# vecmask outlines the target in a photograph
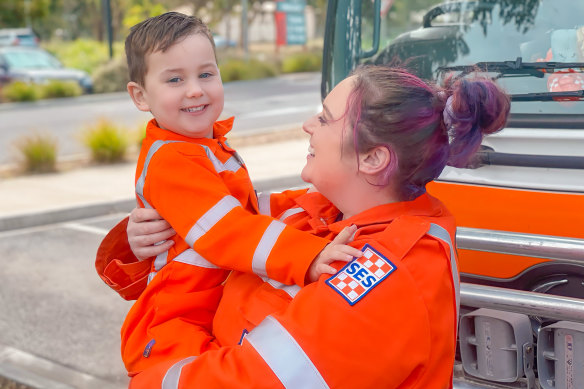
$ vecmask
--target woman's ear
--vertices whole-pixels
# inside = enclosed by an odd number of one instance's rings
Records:
[[[135,105],[140,111],[149,112],[150,110],[149,106],[146,100],[146,92],[142,86],[135,82],[132,81],[127,84],[127,90]]]
[[[389,164],[391,158],[391,154],[388,148],[384,146],[377,146],[365,153],[361,153],[359,156],[359,171],[365,174],[375,175],[385,170]]]

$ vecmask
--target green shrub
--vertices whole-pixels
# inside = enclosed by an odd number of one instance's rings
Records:
[[[15,102],[32,101],[37,100],[40,96],[40,86],[36,84],[27,83],[22,81],[14,81],[4,86],[2,90],[4,100]]]
[[[78,39],[74,41],[59,41],[55,40],[50,43],[43,46],[60,60],[65,66],[83,70],[92,75],[96,69],[101,65],[106,63],[110,60],[107,43],[89,39]],[[115,56],[123,56],[123,43],[117,41],[114,45],[114,50]]]
[[[129,81],[128,69],[127,64],[125,59],[119,58],[108,62],[97,68],[93,75],[93,87],[95,93],[108,93],[113,92],[126,91],[126,86]]]
[[[38,173],[52,172],[56,170],[57,142],[52,136],[48,135],[34,134],[22,138],[16,141],[16,146],[22,155],[23,159],[24,168],[25,172]]]
[[[56,98],[71,97],[80,96],[83,92],[81,86],[77,83],[73,81],[64,81],[54,80],[47,83],[41,86],[41,98]]]
[[[125,129],[119,127],[107,119],[101,118],[95,126],[88,128],[84,134],[83,140],[85,144],[90,150],[93,161],[100,163],[113,163],[123,161],[128,147],[128,138]]]
[[[261,78],[274,77],[277,73],[276,67],[271,63],[254,59],[247,61],[239,59],[231,59],[219,65],[221,75],[223,82],[242,80],[260,79]]]
[[[300,53],[289,56],[283,59],[282,64],[282,72],[285,73],[306,72],[317,71],[321,71],[322,61],[322,54],[318,53],[313,53],[308,52],[304,53]]]

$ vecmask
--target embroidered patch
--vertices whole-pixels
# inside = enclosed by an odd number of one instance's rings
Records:
[[[146,346],[143,352],[143,356],[144,358],[148,358],[149,357],[153,346],[156,342],[155,343],[155,339],[152,339]]]
[[[394,264],[367,243],[361,250],[365,254],[360,258],[356,258],[341,269],[333,276],[325,282],[342,296],[352,305],[356,303],[397,268]]]

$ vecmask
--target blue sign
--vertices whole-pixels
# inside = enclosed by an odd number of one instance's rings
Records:
[[[283,0],[276,3],[276,10],[286,14],[286,43],[290,45],[295,44],[299,44],[301,45],[306,44],[306,25],[304,12],[306,5],[306,0]]]

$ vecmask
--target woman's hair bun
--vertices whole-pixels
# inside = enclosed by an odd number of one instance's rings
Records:
[[[449,138],[450,146],[450,154],[447,165],[458,167],[463,167],[480,146],[483,136],[499,131],[505,126],[510,108],[510,97],[491,79],[481,77],[458,79],[446,87],[450,94],[447,100],[444,110],[444,121]]]

